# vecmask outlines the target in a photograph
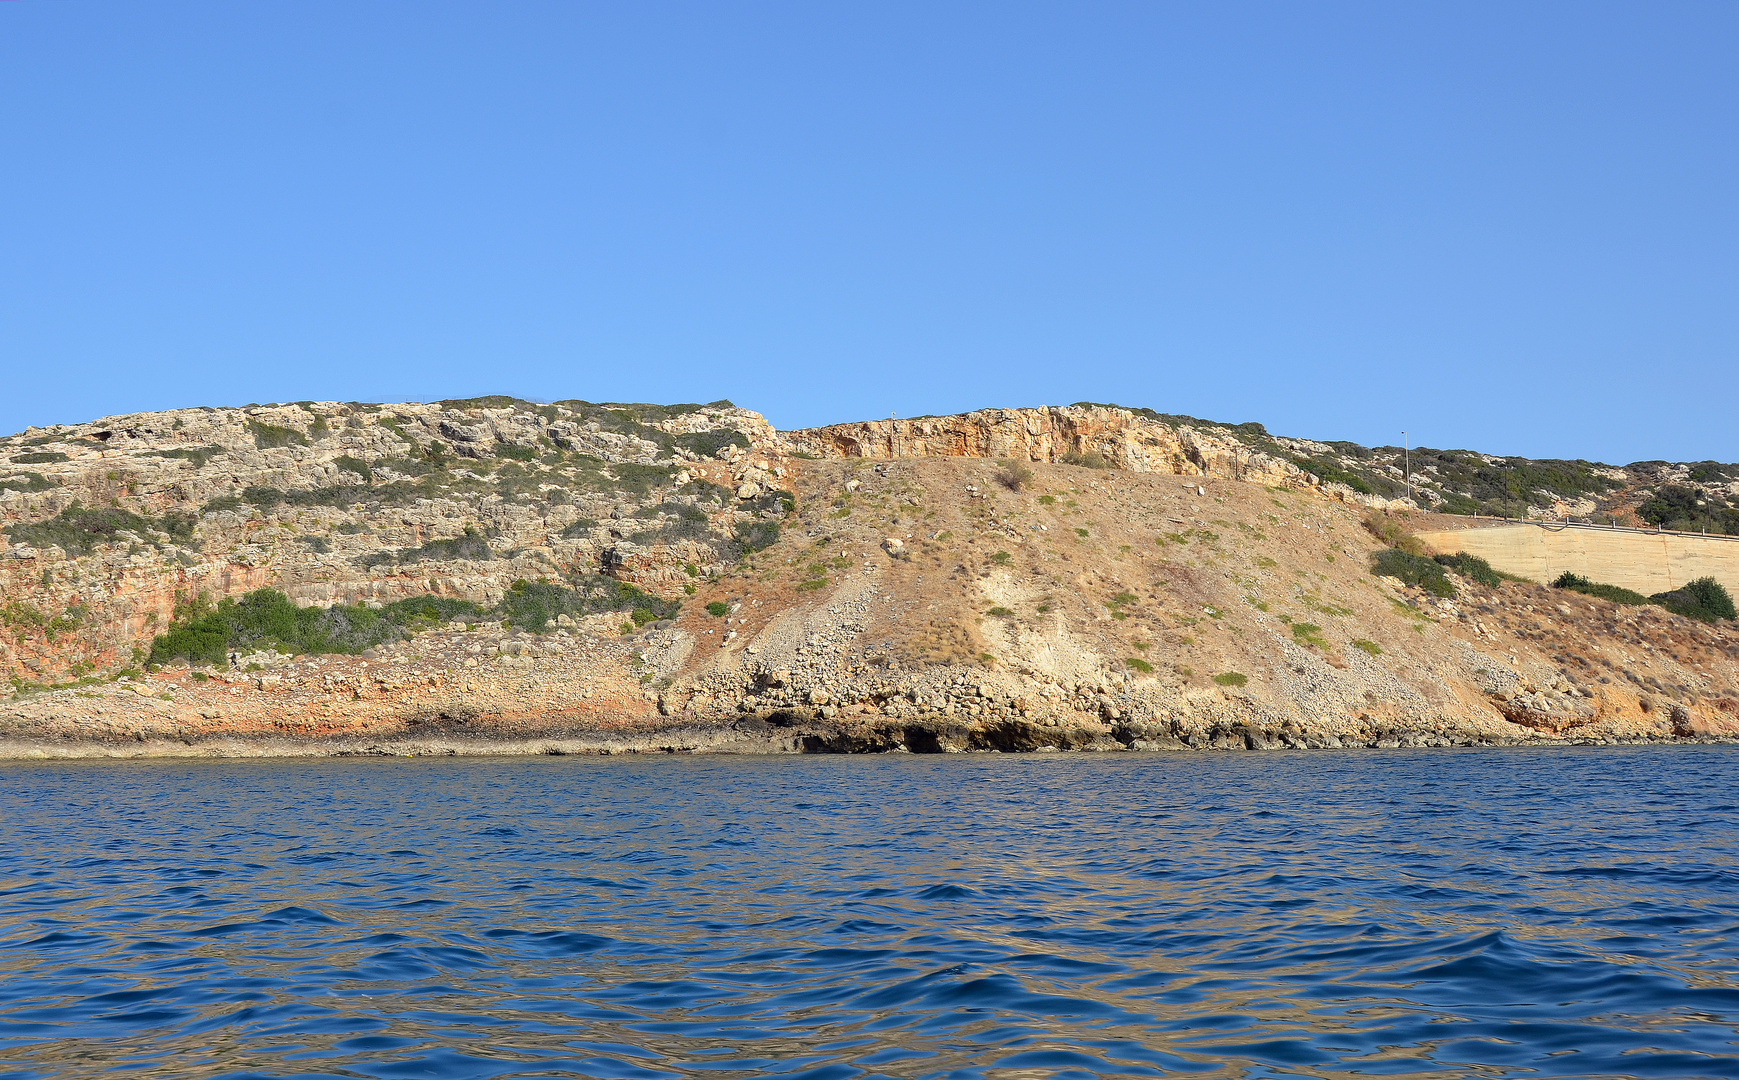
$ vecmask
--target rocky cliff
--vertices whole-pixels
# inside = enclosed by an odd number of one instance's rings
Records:
[[[1739,639],[1728,624],[1713,626],[1512,581],[1491,587],[1457,579],[1448,598],[1369,573],[1381,541],[1362,520],[1368,509],[1277,452],[1265,432],[1099,406],[1006,410],[781,432],[729,403],[672,407],[484,399],[403,405],[325,403],[182,410],[28,431],[1,441],[0,659],[15,688],[0,710],[0,753],[603,752],[625,750],[1030,750],[1431,745],[1726,737],[1739,729]]]
[[[1251,446],[1233,429],[1166,420],[1155,415],[1115,407],[1086,405],[1029,409],[992,409],[951,416],[857,422],[795,432],[788,437],[791,448],[823,458],[863,458],[879,460],[931,457],[963,457],[1073,464],[1132,471],[1222,478],[1295,487],[1315,486],[1319,479],[1289,462]]]

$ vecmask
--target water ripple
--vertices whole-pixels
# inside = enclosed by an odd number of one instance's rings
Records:
[[[992,1077],[1369,1075],[1531,1077],[1739,1075],[1739,807],[1731,798],[1734,751],[1719,747],[1608,750],[931,758],[17,763],[0,766],[0,1079],[103,1074],[190,1077]]]

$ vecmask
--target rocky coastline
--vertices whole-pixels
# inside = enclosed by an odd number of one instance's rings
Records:
[[[737,406],[614,406],[479,399],[426,405],[302,404],[123,416],[0,439],[11,478],[0,476],[0,657],[14,688],[0,703],[0,758],[201,756],[726,753],[1134,752],[1728,742],[1739,734],[1739,639],[1732,628],[1515,581],[1482,584],[1450,573],[1447,596],[1375,574],[1372,560],[1400,531],[1429,529],[1433,515],[1348,494],[1226,430],[1100,406],[1006,410],[780,433]],[[165,633],[214,601],[273,589],[301,610],[380,612],[407,598],[440,600],[428,617],[387,627],[366,647],[307,652],[274,640],[207,658],[163,654]]]

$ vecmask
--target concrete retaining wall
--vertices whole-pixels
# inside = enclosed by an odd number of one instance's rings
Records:
[[[1739,595],[1739,540],[1625,530],[1514,524],[1475,528],[1426,531],[1415,534],[1436,553],[1452,554],[1460,550],[1484,558],[1495,568],[1546,584],[1568,570],[1596,582],[1621,586],[1648,595],[1668,591],[1704,576],[1716,577],[1733,595]]]

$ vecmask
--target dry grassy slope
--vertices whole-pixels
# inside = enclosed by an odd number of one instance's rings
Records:
[[[679,624],[706,643],[662,698],[666,713],[712,719],[743,711],[860,726],[912,721],[1026,726],[1144,743],[1471,741],[1568,736],[1599,740],[1733,731],[1739,646],[1732,631],[1517,583],[1491,589],[1465,582],[1454,602],[1425,597],[1367,572],[1376,543],[1354,509],[1316,495],[1232,481],[1042,465],[1020,493],[998,486],[991,462],[929,457],[917,460],[792,463],[803,507],[781,543],[704,596],[733,605],[725,622],[692,605]],[[903,556],[890,558],[880,543],[891,536],[903,542]],[[1244,686],[1216,685],[1213,676],[1245,675]]]

